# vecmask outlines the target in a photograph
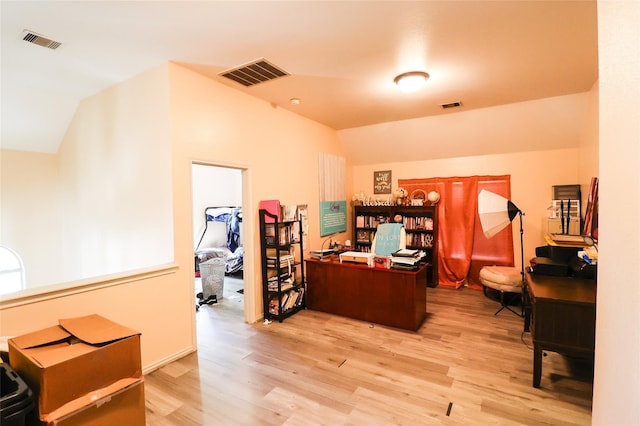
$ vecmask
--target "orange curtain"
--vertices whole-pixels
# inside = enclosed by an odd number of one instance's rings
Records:
[[[477,278],[481,267],[488,264],[513,265],[513,244],[511,227],[507,227],[490,240],[485,238],[481,228],[477,211],[477,197],[480,189],[486,189],[509,198],[510,192],[510,176],[481,176],[415,179],[398,180],[398,185],[407,190],[409,196],[417,191],[439,191],[440,201],[438,205],[438,272],[440,285],[460,287],[466,283],[473,288],[482,288]]]

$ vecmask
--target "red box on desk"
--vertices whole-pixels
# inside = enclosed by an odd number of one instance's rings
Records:
[[[373,261],[374,267],[377,268],[386,269],[390,269],[391,265],[391,256],[374,256]]]
[[[141,399],[135,395],[143,393],[140,342],[140,333],[97,315],[58,320],[60,324],[10,339],[8,343],[10,364],[33,391],[36,396],[40,420],[48,423],[75,424],[72,414],[83,412],[101,400],[107,401],[116,396],[130,407],[133,400],[137,400],[135,411],[144,418],[144,395]],[[101,416],[117,409],[117,404],[111,403],[99,412]]]

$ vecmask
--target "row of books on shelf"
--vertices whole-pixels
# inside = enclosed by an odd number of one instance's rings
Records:
[[[289,290],[294,287],[295,282],[293,276],[288,274],[284,277],[281,277],[280,284],[280,291],[285,291]],[[278,291],[278,280],[276,276],[274,279],[268,279],[268,291]]]
[[[304,296],[304,290],[306,290],[303,287],[299,288],[292,289],[282,294],[280,300],[277,295],[270,298],[269,303],[269,312],[274,315],[280,315],[280,307],[282,307],[282,312],[285,312],[293,308],[302,304]]]
[[[428,231],[433,230],[433,219],[430,217],[420,217],[405,216],[403,219],[403,224],[406,230],[426,230]]]
[[[374,216],[370,216],[358,215],[356,218],[356,227],[362,227],[375,228],[382,223],[386,223],[390,221],[389,217],[382,215]]]
[[[278,244],[279,245],[288,245],[299,242],[299,228],[296,226],[282,225],[278,226],[278,238],[276,241],[276,230],[275,232],[276,224],[265,224],[265,239],[267,244],[272,245]]]
[[[283,268],[291,270],[292,266],[295,264],[295,260],[294,255],[290,254],[281,254],[279,260],[279,265],[278,262],[278,258],[275,256],[267,256],[266,263],[267,261],[267,266],[271,268],[275,268],[279,266],[279,268]]]
[[[433,234],[425,233],[408,233],[406,242],[408,246],[415,246],[429,248],[433,247],[434,239]]]

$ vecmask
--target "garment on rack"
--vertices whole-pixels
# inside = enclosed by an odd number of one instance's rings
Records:
[[[207,220],[222,222],[226,223],[227,233],[227,246],[231,252],[235,252],[240,245],[240,225],[242,218],[241,208],[236,208],[230,213],[224,213],[217,215],[207,215]]]

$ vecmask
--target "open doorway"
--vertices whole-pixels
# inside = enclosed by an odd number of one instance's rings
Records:
[[[244,311],[244,249],[242,231],[243,227],[242,196],[242,170],[237,168],[198,163],[192,163],[192,196],[194,256],[194,301],[198,310],[207,309],[230,310],[237,311],[242,318]]]

